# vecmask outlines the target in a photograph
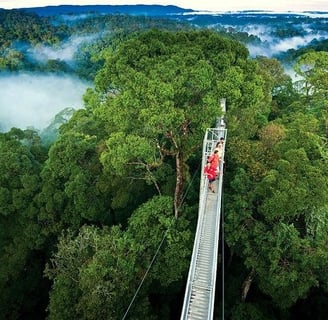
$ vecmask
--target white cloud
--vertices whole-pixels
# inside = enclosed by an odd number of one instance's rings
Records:
[[[274,55],[287,51],[291,49],[297,49],[310,44],[314,39],[318,39],[322,37],[327,38],[328,36],[327,34],[308,34],[304,36],[298,36],[286,38],[284,39],[274,38],[267,35],[264,36],[260,34],[256,34],[264,41],[261,45],[249,45],[247,46],[249,50],[251,56],[254,57],[259,55],[271,57]]]
[[[67,62],[71,62],[73,60],[75,52],[77,51],[79,46],[84,42],[88,42],[92,41],[95,37],[95,35],[91,36],[75,36],[71,37],[68,41],[63,42],[60,46],[54,47],[43,45],[38,45],[30,49],[29,52],[36,60],[42,61],[46,61],[50,59],[55,59],[62,60]]]
[[[78,109],[83,107],[82,97],[86,89],[89,85],[76,78],[67,76],[20,74],[16,75],[12,74],[8,74],[0,77],[0,127],[2,131],[7,131],[14,126],[23,129],[30,126],[40,130],[46,127],[55,115],[60,111],[67,107],[71,107]]]

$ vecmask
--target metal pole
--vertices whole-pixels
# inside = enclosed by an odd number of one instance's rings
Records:
[[[222,320],[224,320],[225,315],[224,313],[224,309],[225,299],[224,301],[225,296],[225,292],[224,288],[225,284],[225,277],[224,279],[225,268],[224,263],[225,265],[224,253],[225,255],[224,246],[224,213],[223,204],[224,206],[223,199],[224,194],[223,189],[223,184],[221,194],[222,195],[221,202],[221,208],[222,224],[221,228],[222,240],[221,238],[222,244]],[[223,176],[222,177],[223,179]]]

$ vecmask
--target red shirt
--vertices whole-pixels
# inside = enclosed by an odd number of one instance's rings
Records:
[[[206,176],[207,176],[209,180],[215,180],[216,176],[216,171],[211,165],[210,167],[206,166],[205,165],[204,172]]]
[[[208,159],[208,163],[210,163],[214,170],[217,170],[219,163],[219,158],[218,153],[215,153],[211,155]]]

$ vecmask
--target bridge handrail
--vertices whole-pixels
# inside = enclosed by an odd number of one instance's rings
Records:
[[[202,168],[200,183],[200,189],[199,208],[198,219],[193,249],[187,282],[184,301],[182,310],[181,319],[187,319],[187,315],[189,308],[189,304],[191,297],[193,280],[195,272],[197,259],[197,255],[199,248],[203,225],[207,197],[208,181],[203,172],[203,168],[205,167],[208,156],[213,153],[214,148],[221,137],[226,138],[226,130],[223,126],[218,128],[208,128],[204,137],[203,145]],[[212,280],[211,282],[215,289],[217,262],[217,256],[219,231],[215,235],[215,248],[213,248],[214,255],[213,264]],[[220,209],[221,201],[222,175],[219,177],[219,190],[217,190],[217,205],[216,210],[218,215]],[[209,315],[213,315],[214,309],[214,300],[215,290],[211,290],[210,295]],[[221,160],[218,168],[222,174],[223,169],[223,163]],[[224,147],[223,149],[222,159],[224,159]],[[217,224],[219,224],[219,219],[217,219]]]

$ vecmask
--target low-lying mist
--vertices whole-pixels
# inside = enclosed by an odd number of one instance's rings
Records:
[[[294,49],[296,50],[300,48],[310,44],[314,40],[322,38],[327,38],[328,34],[325,35],[325,37],[315,34],[309,34],[304,36],[298,36],[281,39],[277,37],[272,37],[267,35],[260,40],[264,41],[259,45],[247,45],[251,57],[261,56],[272,57],[276,55],[288,51],[286,50]]]
[[[46,127],[57,113],[67,107],[78,109],[83,107],[82,97],[86,89],[92,85],[72,76],[65,76],[50,74],[32,74],[27,73],[19,74],[8,74],[0,75],[0,132],[7,132],[10,128],[15,127],[22,129],[30,127],[40,130]]]
[[[45,62],[50,59],[56,59],[64,61],[70,64],[73,63],[74,55],[77,51],[79,47],[84,43],[89,43],[96,39],[97,35],[86,35],[82,36],[72,36],[67,40],[62,42],[61,44],[54,47],[52,46],[39,44],[39,45],[32,47],[28,49],[28,55],[37,61]]]

